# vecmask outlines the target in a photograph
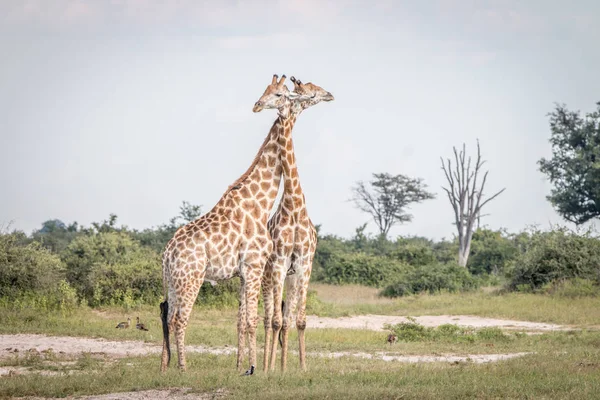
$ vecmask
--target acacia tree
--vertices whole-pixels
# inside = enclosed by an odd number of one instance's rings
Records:
[[[479,142],[477,140],[477,157],[474,166],[472,166],[471,157],[466,158],[465,144],[460,152],[453,146],[455,164],[453,168],[450,158],[445,161],[441,158],[441,164],[447,180],[449,187],[442,187],[446,193],[454,211],[456,228],[458,232],[459,248],[458,261],[459,265],[465,267],[469,256],[472,237],[475,229],[475,224],[482,217],[481,208],[503,192],[505,188],[484,200],[483,194],[489,170],[484,172],[479,186],[478,181],[481,176],[481,169],[485,162],[481,157]]]
[[[420,178],[413,179],[401,174],[393,176],[387,173],[381,173],[377,174],[373,174],[374,179],[366,184],[360,180],[352,189],[353,195],[352,199],[358,209],[371,215],[382,236],[386,237],[393,225],[412,221],[412,215],[407,213],[408,205],[415,203],[420,203],[425,200],[435,198],[434,194],[430,193],[426,190],[427,186]]]
[[[554,187],[547,198],[563,218],[578,225],[600,216],[600,102],[597,102],[597,111],[587,114],[583,119],[578,112],[568,111],[564,105],[557,105],[554,112],[549,114],[551,131],[552,158],[548,160],[543,158],[538,161],[540,171],[546,175]]]

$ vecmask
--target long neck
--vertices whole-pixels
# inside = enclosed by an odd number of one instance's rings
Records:
[[[293,140],[290,127],[290,134],[281,136],[279,141],[282,172],[284,183],[284,189],[282,202],[282,206],[286,208],[289,212],[295,210],[302,206],[304,199],[301,188],[294,150]],[[293,126],[299,113],[292,113],[291,119]]]
[[[230,192],[235,191],[241,194],[243,198],[252,197],[260,199],[261,208],[269,213],[276,199],[282,173],[281,142],[286,143],[288,139],[291,140],[291,132],[296,120],[295,116],[283,116],[279,115],[272,126],[269,133],[247,171],[238,178],[228,189],[222,198],[225,199]]]

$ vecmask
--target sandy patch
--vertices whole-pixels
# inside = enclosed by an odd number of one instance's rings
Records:
[[[88,352],[94,354],[104,354],[116,358],[137,355],[159,354],[162,350],[161,346],[132,341],[113,341],[98,339],[75,337],[57,337],[41,335],[20,334],[16,335],[0,335],[0,357],[13,357],[17,354],[35,349],[40,352],[50,349],[55,352],[66,354],[79,354],[83,352]],[[429,356],[425,355],[413,356],[396,355],[382,352],[373,354],[360,352],[308,352],[307,355],[311,357],[337,358],[346,356],[386,361],[393,361],[413,363],[418,362],[470,362],[481,363],[502,360],[525,355],[530,353],[467,355],[462,356],[454,355]],[[235,347],[226,347],[214,348],[202,346],[185,346],[188,352],[219,355],[228,355],[237,353]],[[16,372],[24,372],[15,370],[12,374]],[[9,374],[8,370],[4,373]]]
[[[427,327],[434,327],[446,324],[452,324],[464,327],[478,328],[491,327],[497,327],[501,329],[511,330],[532,331],[550,331],[569,330],[574,328],[552,324],[523,321],[495,319],[464,315],[441,315],[437,316],[424,316],[414,317],[417,323]],[[334,318],[322,317],[312,315],[307,317],[307,322],[308,328],[328,328],[363,329],[379,331],[383,331],[384,324],[396,324],[409,321],[406,317],[400,316],[370,315],[362,315],[358,316]]]
[[[135,400],[150,399],[172,399],[176,400],[209,399],[222,399],[226,394],[226,392],[222,390],[217,390],[216,392],[206,393],[187,393],[192,389],[188,388],[176,388],[172,389],[150,390],[132,392],[110,393],[112,394],[95,395],[75,397],[75,399],[90,400],[126,400],[131,399]],[[37,397],[29,397],[25,398],[14,398],[16,399],[39,400],[46,399]]]
[[[502,354],[478,354],[460,356],[451,354],[447,355],[432,356],[424,355],[392,355],[380,352],[375,354],[363,353],[332,352],[330,353],[318,353],[320,357],[335,358],[349,356],[366,359],[370,359],[386,361],[394,361],[408,363],[441,362],[457,363],[462,362],[471,362],[479,364],[511,359],[534,353],[526,352]]]

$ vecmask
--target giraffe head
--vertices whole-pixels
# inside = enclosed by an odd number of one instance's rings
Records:
[[[332,94],[319,86],[312,83],[303,83],[298,79],[291,77],[290,80],[295,84],[294,93],[299,95],[297,99],[293,100],[291,112],[295,115],[298,115],[306,109],[315,105],[323,101],[329,102],[335,99]]]
[[[294,92],[290,92],[286,85],[283,84],[287,76],[283,75],[280,80],[278,75],[273,75],[272,82],[268,85],[263,94],[253,107],[253,112],[259,112],[265,109],[278,109],[280,114],[285,116],[288,115],[292,104],[291,99],[299,99],[308,100],[308,96],[300,96]]]
[[[298,79],[292,76],[290,79],[294,84],[294,92],[300,95],[301,99],[298,100],[302,101],[307,102],[311,105],[317,104],[319,102],[324,101],[328,102],[334,100],[334,96],[329,92],[319,86],[312,83],[303,83]],[[302,99],[306,97],[310,99],[307,101]]]

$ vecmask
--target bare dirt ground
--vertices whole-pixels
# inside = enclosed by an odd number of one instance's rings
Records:
[[[191,388],[175,388],[173,389],[151,390],[132,392],[127,392],[99,395],[77,397],[77,399],[86,400],[126,400],[130,399],[134,400],[157,399],[191,400],[194,399],[219,399],[224,397],[226,393],[223,391],[218,391],[210,393],[188,393]],[[40,400],[45,398],[31,397],[27,397],[26,400]],[[14,398],[17,399],[25,399],[23,398]],[[66,397],[68,399],[74,397]]]
[[[414,317],[417,323],[427,327],[436,327],[445,324],[452,324],[464,327],[478,328],[491,327],[495,327],[506,330],[537,331],[548,331],[569,330],[574,328],[559,325],[533,322],[487,318],[464,315],[440,315],[438,316],[424,316]],[[398,316],[372,315],[361,315],[359,316],[333,318],[310,316],[307,319],[310,328],[326,328],[365,329],[379,331],[384,331],[383,324],[396,324],[409,321],[406,317]]]
[[[83,353],[102,355],[113,358],[161,353],[161,346],[139,341],[117,341],[80,337],[64,337],[28,334],[18,334],[16,335],[0,335],[0,359],[28,352],[46,352],[50,350],[55,353],[67,355],[77,355]],[[543,331],[568,330],[573,328],[559,325],[521,321],[505,320],[467,316],[440,315],[415,317],[416,321],[424,326],[433,327],[445,324],[455,324],[460,326],[473,328],[494,327],[509,330],[517,330],[533,333]],[[361,358],[413,363],[418,362],[464,362],[485,363],[523,356],[528,353],[496,354],[449,355],[424,356],[397,355],[383,352],[372,354],[360,352],[313,353],[308,356],[334,358],[348,356]],[[383,331],[384,324],[395,324],[409,321],[406,317],[374,315],[353,316],[355,317],[329,318],[313,316],[308,317],[309,328],[356,329],[364,329]],[[186,346],[189,352],[223,355],[234,354],[237,350],[233,347]],[[0,368],[0,376],[24,372],[13,368]]]

